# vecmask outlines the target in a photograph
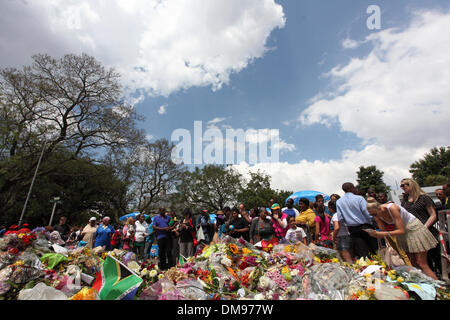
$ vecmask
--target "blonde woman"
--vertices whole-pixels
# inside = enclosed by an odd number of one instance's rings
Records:
[[[436,280],[438,279],[436,275],[430,268],[427,261],[427,251],[435,247],[437,243],[437,241],[426,227],[414,216],[402,207],[400,207],[394,203],[380,204],[374,198],[370,197],[367,200],[367,209],[371,216],[373,216],[377,224],[381,231],[369,230],[364,230],[371,236],[375,238],[383,238],[389,236],[393,236],[397,237],[399,247],[406,252],[410,260],[414,266],[421,269],[428,276]],[[395,225],[394,231],[386,231],[386,224]]]
[[[433,234],[434,238],[438,241],[439,237],[439,231],[433,226],[437,220],[437,215],[434,201],[423,191],[415,180],[407,178],[402,180],[400,186],[404,192],[404,196],[401,202],[402,207],[412,214],[427,227],[429,231]],[[439,243],[428,252],[428,263],[435,272],[441,273],[441,267],[440,246]]]

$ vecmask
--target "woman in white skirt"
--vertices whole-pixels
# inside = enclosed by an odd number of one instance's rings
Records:
[[[413,215],[403,208],[393,203],[380,204],[373,198],[369,197],[367,200],[367,209],[371,215],[375,218],[377,224],[381,231],[367,230],[370,236],[377,238],[383,238],[387,236],[396,236],[399,247],[403,249],[407,254],[412,264],[416,267],[421,269],[425,274],[434,279],[438,280],[437,276],[430,268],[427,262],[427,251],[433,248],[437,245],[437,241],[428,229]],[[387,232],[385,226],[386,224],[395,225],[395,230]]]

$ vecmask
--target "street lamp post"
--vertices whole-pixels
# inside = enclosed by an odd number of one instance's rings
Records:
[[[42,151],[38,161],[34,175],[31,183],[27,197],[18,223],[19,227],[21,226],[24,214],[30,197],[33,187],[37,174],[39,168],[44,152],[47,140],[45,138],[43,145]]]
[[[60,199],[59,197],[54,197],[53,200],[54,203],[51,216],[49,224],[50,227],[52,225],[52,221],[54,216],[56,205]]]

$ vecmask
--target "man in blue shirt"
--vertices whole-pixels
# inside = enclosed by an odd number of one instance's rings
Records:
[[[294,200],[291,198],[289,198],[286,202],[286,207],[282,209],[282,213],[286,213],[287,215],[292,217],[295,219],[299,215],[299,211],[293,207],[294,203]]]
[[[376,239],[369,236],[369,234],[363,230],[366,229],[373,229],[372,219],[367,209],[367,201],[361,196],[354,194],[354,184],[347,182],[343,184],[342,188],[345,193],[345,195],[338,200],[336,204],[337,210],[337,216],[338,220],[343,220],[347,226],[353,242],[353,247],[356,258],[369,256],[369,253],[376,254],[378,249],[378,243]]]
[[[161,270],[165,270],[169,269],[175,265],[173,265],[172,250],[172,241],[170,233],[177,225],[173,225],[171,228],[168,223],[171,221],[171,217],[166,214],[166,208],[159,208],[159,215],[153,219],[153,228],[156,233],[156,239],[158,244],[159,256],[159,267]]]

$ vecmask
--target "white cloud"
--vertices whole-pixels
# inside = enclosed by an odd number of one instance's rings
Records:
[[[219,127],[216,125],[226,120],[226,118],[221,117],[217,117],[207,122],[207,127],[208,129],[212,128],[216,129]]]
[[[166,96],[179,90],[197,86],[211,86],[216,89],[229,82],[230,75],[244,69],[255,59],[263,57],[267,51],[266,42],[271,32],[276,28],[283,28],[285,24],[283,8],[273,0],[233,0],[221,1],[199,0],[108,0],[54,0],[50,1],[31,0],[27,1],[1,1],[0,40],[0,61],[3,66],[19,66],[29,63],[31,54],[42,52],[57,56],[67,53],[77,53],[86,52],[96,57],[108,66],[114,66],[123,76],[123,82],[130,94],[137,90],[140,94],[159,95]]]
[[[301,114],[300,119],[303,125],[322,124],[334,121],[340,125],[343,131],[354,133],[366,143],[375,143],[382,146],[406,146],[415,148],[430,147],[450,141],[448,126],[450,119],[448,108],[450,104],[450,39],[450,14],[445,14],[428,12],[416,15],[410,27],[402,31],[387,30],[370,35],[366,40],[373,44],[373,49],[368,56],[360,59],[354,58],[346,66],[338,66],[330,71],[329,76],[340,85],[331,99],[321,99],[316,101]]]
[[[167,113],[167,105],[161,105],[158,110],[158,113],[161,115],[163,115]]]
[[[303,160],[297,163],[292,164],[284,162],[274,163],[261,163],[251,166],[246,163],[242,163],[233,167],[243,174],[246,174],[249,170],[253,172],[260,170],[269,174],[272,178],[272,188],[294,191],[307,190],[314,190],[324,192],[328,194],[336,193],[342,194],[341,186],[345,182],[352,182],[356,184],[356,174],[360,166],[366,166],[375,165],[384,172],[384,181],[389,185],[395,187],[402,178],[410,176],[408,169],[412,159],[417,159],[423,156],[427,149],[417,150],[412,150],[408,148],[399,147],[394,150],[377,146],[371,145],[360,152],[352,150],[346,150],[343,154],[341,159],[334,161],[309,161]],[[392,159],[392,154],[398,155],[397,159]]]
[[[348,38],[342,42],[342,46],[346,49],[353,49],[358,47],[359,45],[360,44],[356,41]]]
[[[396,187],[396,181],[410,176],[409,167],[413,162],[423,157],[430,148],[441,145],[447,145],[450,140],[450,132],[447,127],[450,122],[450,54],[450,13],[422,12],[415,14],[410,26],[404,30],[386,30],[372,34],[364,41],[373,45],[373,49],[365,58],[353,58],[346,65],[334,67],[327,75],[338,85],[335,91],[321,92],[310,101],[311,105],[301,114],[299,121],[304,127],[316,124],[328,125],[331,121],[339,124],[341,130],[356,134],[363,142],[361,151],[347,150],[343,152],[340,159],[335,161],[309,161],[303,160],[296,164],[280,163],[261,163],[254,166],[243,164],[235,167],[242,172],[249,170],[263,170],[272,176],[272,182],[275,188],[292,190],[313,189],[328,193],[342,193],[341,188],[342,183],[347,181],[356,182],[356,174],[360,166],[375,165],[384,172],[384,179],[387,184]]]

